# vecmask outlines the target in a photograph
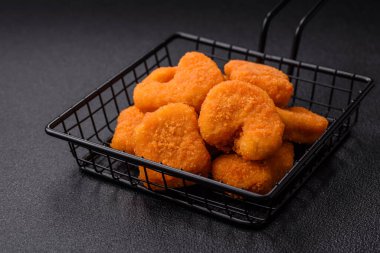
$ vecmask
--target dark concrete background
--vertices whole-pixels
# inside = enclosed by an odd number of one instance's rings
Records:
[[[360,120],[349,138],[319,169],[312,178],[275,220],[263,230],[246,230],[229,225],[164,201],[95,179],[79,172],[66,144],[44,134],[44,127],[52,119],[110,77],[137,59],[145,52],[173,32],[183,31],[254,49],[257,45],[260,23],[265,13],[277,1],[139,1],[1,1],[0,6],[0,246],[0,251],[52,251],[179,252],[380,252],[380,169],[379,89],[375,88],[362,104]],[[378,1],[339,1],[330,0],[305,30],[298,59],[369,76],[380,80],[380,18]],[[268,52],[288,56],[293,29],[303,12],[313,1],[294,0],[276,20],[270,34]]]

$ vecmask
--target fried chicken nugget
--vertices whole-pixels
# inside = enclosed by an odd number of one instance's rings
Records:
[[[280,149],[277,150],[269,159],[261,161],[248,161],[235,154],[222,155],[215,159],[212,164],[212,175],[215,180],[243,189],[260,194],[265,194],[269,192],[280,179],[292,168],[294,160],[294,151],[293,144],[288,142],[284,142]]]
[[[285,109],[277,108],[277,111],[285,125],[284,139],[292,141],[301,144],[312,144],[324,133],[327,128],[328,124],[328,120],[325,118],[302,107],[292,107]]]
[[[117,124],[110,146],[115,149],[120,150],[134,155],[134,150],[135,142],[133,136],[134,131],[137,125],[140,124],[144,116],[144,114],[138,108],[134,106],[130,106],[122,111],[119,115],[117,119]]]
[[[198,122],[203,139],[208,143],[226,152],[230,152],[231,148],[245,159],[252,160],[260,160],[268,158],[271,155],[281,146],[284,126],[277,112],[273,102],[265,91],[258,87],[242,81],[235,80],[233,81],[225,81],[212,88],[208,94],[202,106]]]
[[[273,67],[261,64],[240,60],[230,60],[224,67],[224,71],[227,76],[228,80],[238,80],[245,81],[249,83],[257,86],[265,90],[268,94],[273,100],[276,106],[282,107],[286,106],[293,93],[293,87],[289,80],[288,76],[280,70]]]
[[[197,123],[197,115],[193,107],[180,103],[172,103],[164,106],[153,112],[146,115],[140,125],[136,128],[134,136],[136,142],[135,149],[135,154],[156,162],[161,162],[166,165],[199,175],[206,176],[210,173],[210,156],[200,135]],[[164,184],[161,173],[147,169],[147,173],[149,182],[163,186]],[[183,183],[182,179],[166,175],[165,179],[168,187],[182,187]],[[146,181],[144,169],[140,166],[140,171],[139,178]],[[163,188],[151,185],[152,189],[157,190],[163,190]]]
[[[136,106],[144,112],[153,111],[166,104],[179,102],[192,106],[199,112],[201,105],[210,89],[223,80],[223,76],[216,63],[202,53],[196,52],[188,52],[179,61],[178,67],[169,67],[159,68],[154,71],[134,89],[134,101]]]

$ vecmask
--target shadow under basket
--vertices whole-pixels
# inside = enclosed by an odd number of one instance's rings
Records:
[[[68,141],[71,152],[81,169],[122,184],[181,204],[196,210],[237,223],[257,227],[269,222],[272,218],[298,189],[302,186],[317,167],[339,145],[358,119],[359,104],[373,86],[372,80],[368,77],[275,56],[265,54],[209,39],[178,32],[160,44],[119,74],[98,88],[51,122],[45,129],[49,135]],[[112,136],[120,110],[133,105],[132,93],[135,86],[156,68],[163,66],[173,66],[187,51],[199,51],[212,58],[221,68],[230,59],[240,59],[267,64],[290,74],[289,77],[294,86],[294,95],[289,106],[302,106],[328,118],[330,124],[323,136],[311,146],[296,145],[296,154],[294,166],[274,188],[267,195],[261,195],[240,189],[200,176],[176,169],[110,148],[109,143]],[[149,181],[146,170],[154,170],[162,174],[164,185],[156,185]],[[183,183],[182,188],[171,188],[166,185],[166,176],[173,176],[181,179]],[[140,173],[145,173],[146,180],[139,179],[139,165],[143,168]],[[162,188],[159,192],[152,189]]]

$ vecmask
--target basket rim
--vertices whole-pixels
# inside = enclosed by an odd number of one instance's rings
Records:
[[[367,76],[355,74],[343,71],[282,57],[267,54],[237,46],[202,37],[182,32],[177,32],[170,36],[166,39],[150,50],[141,57],[97,88],[81,99],[46,125],[45,131],[48,135],[74,143],[94,150],[100,153],[113,156],[119,159],[149,167],[199,183],[240,195],[249,199],[261,202],[268,202],[274,199],[285,189],[287,185],[309,160],[313,154],[321,149],[326,141],[343,122],[359,105],[364,98],[374,86],[373,79]],[[107,146],[83,139],[54,129],[57,125],[61,123],[70,116],[77,110],[90,101],[100,93],[105,90],[127,73],[132,70],[150,56],[176,39],[184,39],[213,46],[216,48],[224,49],[257,57],[270,60],[280,61],[289,65],[312,70],[317,70],[323,73],[332,74],[347,78],[351,78],[366,83],[366,87],[358,92],[359,94],[347,107],[339,117],[331,123],[323,135],[309,147],[299,160],[294,164],[292,168],[274,187],[271,191],[266,194],[259,194],[225,184],[212,179],[181,170],[140,157],[116,150]]]

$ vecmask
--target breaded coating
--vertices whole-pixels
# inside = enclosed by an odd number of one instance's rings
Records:
[[[134,150],[135,142],[133,136],[134,131],[137,125],[140,124],[144,116],[144,114],[139,109],[134,106],[131,106],[121,111],[117,119],[117,123],[114,134],[110,146],[115,149],[120,150],[134,155]]]
[[[272,189],[274,181],[269,167],[267,163],[263,161],[249,161],[242,158],[236,154],[228,154],[226,155],[222,155],[215,159],[212,164],[212,176],[214,180],[239,188],[243,189],[260,194],[264,194],[268,192]]]
[[[276,106],[283,107],[287,105],[293,93],[293,85],[289,81],[288,76],[280,70],[270,66],[241,60],[230,60],[224,67],[224,71],[227,76],[228,80],[238,80],[245,81],[249,83],[257,86],[265,90],[268,94],[273,100]]]
[[[233,81],[225,81],[212,88],[208,94],[202,106],[198,122],[203,139],[209,144],[214,146],[226,152],[230,152],[231,148],[245,159],[252,160],[262,160],[267,158],[275,152],[281,146],[284,126],[277,112],[273,102],[265,91],[258,87],[242,81],[235,80]]]
[[[292,168],[294,160],[294,149],[292,143],[285,142],[269,159],[261,161],[248,161],[235,154],[222,155],[213,161],[212,166],[212,175],[215,180],[228,184],[235,187],[243,189],[260,194],[265,194],[269,192],[279,180],[281,180],[286,173]]]
[[[327,128],[328,124],[328,120],[324,117],[310,111],[302,107],[289,107],[291,108],[283,109],[277,108],[277,111],[285,125],[284,138],[286,140],[292,141],[301,144],[312,144],[324,133]]]
[[[210,156],[200,135],[197,123],[197,115],[193,107],[180,103],[173,103],[162,107],[155,111],[146,115],[140,125],[136,128],[134,136],[136,141],[135,150],[135,154],[156,162],[161,162],[166,165],[189,172],[207,177],[210,172]],[[161,173],[148,169],[147,171],[149,182],[163,186],[164,184]],[[165,178],[168,187],[183,187],[183,181],[181,179],[166,175]],[[144,168],[140,167],[139,179],[145,180]],[[162,188],[151,185],[152,189],[157,190],[163,190]]]
[[[209,90],[214,86],[224,80],[223,76],[216,63],[202,53],[196,52],[188,52],[179,61],[178,67],[165,67],[156,69],[134,89],[134,101],[136,106],[141,110],[145,112],[151,112],[166,104],[179,102],[192,106],[199,112],[201,106]]]
[[[173,79],[173,78],[176,73],[177,69],[177,67],[161,67],[156,69],[143,80],[143,82],[149,82],[156,81],[154,82],[164,83],[168,82]]]
[[[268,159],[266,161],[270,168],[271,168],[271,172],[275,183],[279,182],[289,170],[293,167],[294,161],[294,145],[290,142],[283,142],[281,148],[276,151],[275,154]]]

